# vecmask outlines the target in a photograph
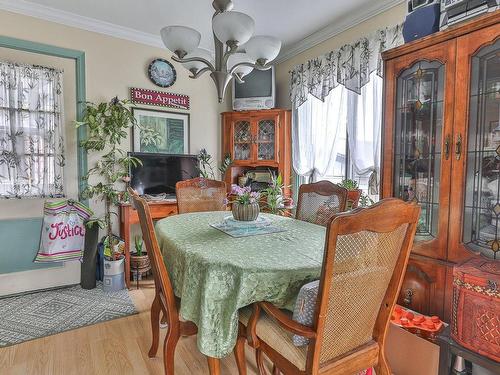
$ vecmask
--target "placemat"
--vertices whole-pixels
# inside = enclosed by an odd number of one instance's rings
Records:
[[[282,232],[286,231],[284,229],[271,225],[271,222],[267,219],[260,217],[254,222],[237,222],[231,217],[227,217],[222,222],[210,224],[210,226],[223,232],[234,238],[238,238],[258,235],[262,235]]]

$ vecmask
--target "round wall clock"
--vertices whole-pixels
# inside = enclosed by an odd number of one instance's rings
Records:
[[[171,86],[175,83],[176,79],[176,71],[172,64],[166,60],[158,58],[152,61],[149,66],[148,71],[148,75],[151,81],[158,86],[166,88]]]

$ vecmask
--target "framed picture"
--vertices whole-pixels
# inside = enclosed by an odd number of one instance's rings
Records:
[[[158,58],[151,62],[148,68],[148,76],[153,83],[160,87],[166,88],[171,86],[175,83],[176,79],[176,71],[173,65],[169,62],[167,60]]]
[[[185,113],[172,112],[157,110],[137,108],[133,108],[133,113],[138,126],[133,126],[133,141],[132,150],[135,152],[147,152],[177,154],[189,154],[189,114]],[[157,141],[151,143],[151,134],[154,134]]]

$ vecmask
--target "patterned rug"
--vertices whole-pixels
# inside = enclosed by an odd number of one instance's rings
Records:
[[[0,347],[4,347],[30,340],[47,336],[89,325],[135,314],[137,313],[133,303],[126,289],[118,292],[103,292],[101,283],[93,290],[85,290],[78,286],[33,293],[14,297],[0,298]]]

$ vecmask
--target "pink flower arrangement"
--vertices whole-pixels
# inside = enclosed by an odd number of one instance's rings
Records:
[[[258,203],[259,197],[260,199],[260,194],[257,192],[252,192],[250,187],[241,187],[235,184],[232,184],[231,189],[231,194],[236,195],[236,197],[233,203],[237,203],[245,205],[256,203]]]

